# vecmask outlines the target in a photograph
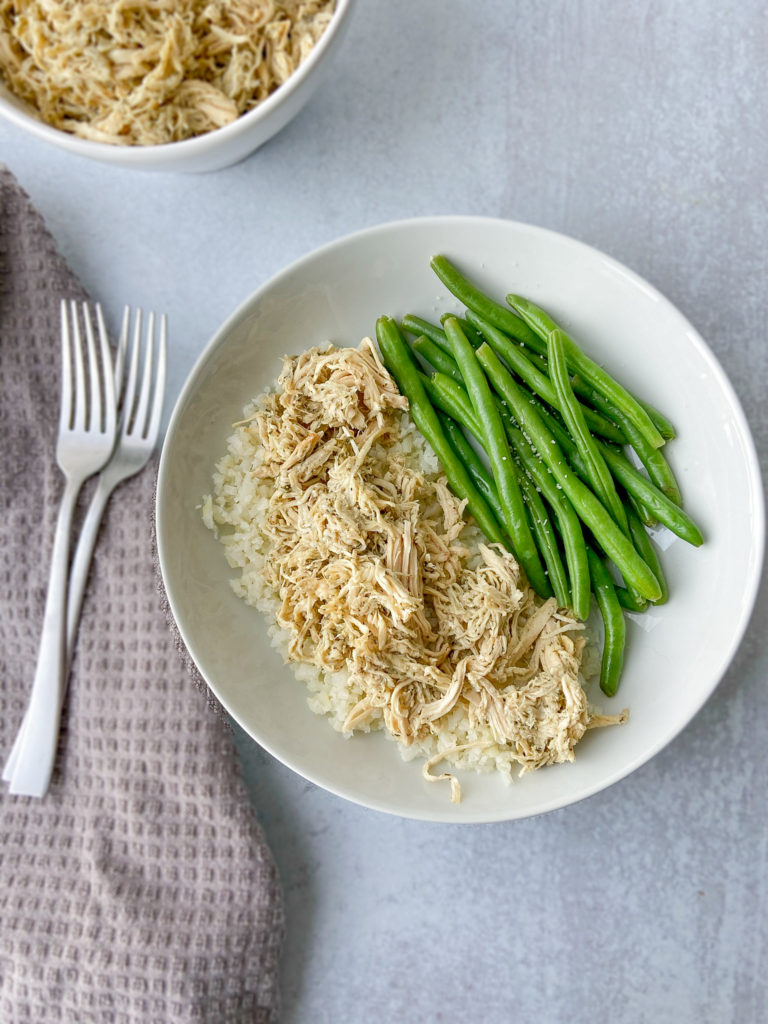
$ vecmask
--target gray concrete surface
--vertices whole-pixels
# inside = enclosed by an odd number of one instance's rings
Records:
[[[146,176],[86,162],[31,141],[10,126],[0,125],[0,156],[29,190],[84,284],[116,314],[124,300],[168,310],[174,335],[170,385],[175,394],[202,346],[227,314],[258,284],[297,256],[344,233],[385,220],[432,213],[473,213],[525,220],[571,234],[617,257],[658,286],[702,332],[730,375],[752,426],[764,466],[768,451],[768,245],[768,118],[766,110],[767,18],[761,2],[536,0],[361,0],[334,74],[295,122],[251,159],[232,169],[202,177]],[[715,695],[678,739],[629,779],[581,804],[545,816],[507,825],[450,828],[396,820],[349,805],[305,783],[240,736],[243,767],[285,883],[289,927],[284,968],[285,1024],[341,1024],[361,1021],[612,1024],[757,1024],[768,1019],[768,923],[766,829],[768,594],[764,585],[747,639]]]

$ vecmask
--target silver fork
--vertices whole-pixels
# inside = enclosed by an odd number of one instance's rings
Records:
[[[52,772],[64,685],[68,558],[73,513],[78,495],[85,480],[100,470],[109,458],[114,444],[116,427],[116,406],[112,365],[108,339],[101,309],[95,306],[99,337],[99,361],[90,308],[82,302],[82,318],[86,340],[88,372],[86,376],[82,334],[77,304],[61,302],[62,376],[61,405],[56,454],[57,462],[66,480],[55,530],[50,573],[39,652],[26,719],[25,738],[16,760],[10,789],[14,793],[41,797],[45,792]]]
[[[109,497],[119,483],[140,471],[146,464],[154,449],[159,432],[165,387],[167,344],[167,326],[164,314],[160,320],[159,343],[155,354],[154,313],[149,314],[141,382],[139,387],[139,372],[142,326],[142,310],[137,310],[134,320],[133,340],[125,374],[124,368],[130,333],[130,308],[125,307],[114,373],[115,391],[120,393],[118,436],[111,459],[101,472],[82,526],[70,572],[67,606],[67,629],[64,684],[61,695],[62,702],[65,695],[70,663],[79,621],[87,578],[100,525]],[[27,742],[25,734],[30,709],[28,708],[3,772],[5,781],[15,779],[15,769],[22,747]]]

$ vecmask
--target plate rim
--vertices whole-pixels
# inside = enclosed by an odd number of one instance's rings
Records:
[[[514,219],[466,214],[438,214],[385,221],[339,236],[294,259],[264,281],[235,308],[207,342],[193,364],[176,399],[163,440],[158,471],[154,510],[158,563],[169,609],[187,652],[211,693],[248,737],[293,772],[327,792],[360,806],[406,819],[451,824],[485,824],[524,819],[576,804],[618,783],[654,758],[691,723],[726,675],[750,625],[762,578],[765,555],[765,503],[759,459],[751,429],[738,395],[716,354],[681,310],[654,285],[631,268],[600,249],[562,232]],[[755,556],[738,625],[723,656],[721,669],[710,686],[699,692],[684,721],[676,724],[633,761],[573,795],[550,798],[535,810],[523,809],[517,813],[514,804],[498,812],[455,815],[455,805],[435,806],[434,813],[400,810],[373,796],[364,798],[335,784],[329,784],[272,749],[270,742],[253,735],[198,664],[179,618],[167,571],[167,561],[162,538],[164,518],[161,500],[169,473],[170,443],[199,376],[211,356],[258,302],[262,295],[313,262],[347,245],[408,228],[448,227],[452,224],[503,226],[596,256],[662,304],[680,320],[690,340],[707,361],[734,414],[743,444],[750,487],[754,497],[752,539]]]

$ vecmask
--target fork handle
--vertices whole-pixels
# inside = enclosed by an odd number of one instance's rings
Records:
[[[108,499],[114,487],[103,472],[99,477],[82,526],[69,575],[67,610],[66,655],[68,664],[71,659],[78,628],[86,584],[89,572],[96,540]]]
[[[67,600],[67,618],[63,681],[61,689],[61,701],[62,707],[69,681],[69,667],[71,663],[85,589],[93,553],[101,521],[110,495],[116,484],[101,473],[82,525],[69,573]],[[11,781],[22,746],[30,711],[28,706],[3,770],[2,780]]]
[[[67,479],[56,524],[41,638],[31,696],[24,727],[23,740],[10,783],[10,793],[40,797],[45,794],[52,774],[58,740],[59,724],[64,691],[67,593],[69,547],[74,507],[83,480]]]

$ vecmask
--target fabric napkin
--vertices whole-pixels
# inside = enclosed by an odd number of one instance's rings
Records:
[[[277,969],[284,924],[281,892],[274,863],[248,801],[226,718],[213,713],[175,648],[153,567],[152,507],[155,474],[151,466],[115,491],[102,526],[84,605],[53,782],[44,800],[0,795],[0,1022],[127,1024],[272,1022],[277,1014]],[[59,299],[86,296],[60,256],[42,221],[8,170],[0,170],[0,758],[6,758],[23,715],[36,660],[55,518],[63,479],[54,461],[59,402]]]

